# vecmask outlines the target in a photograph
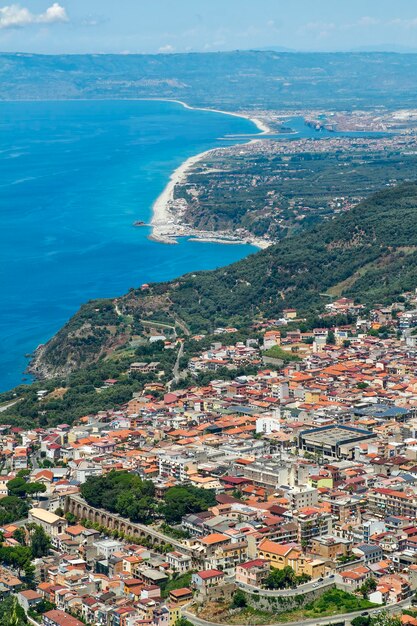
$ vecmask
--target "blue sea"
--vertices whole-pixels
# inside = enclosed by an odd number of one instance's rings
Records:
[[[22,382],[27,362],[25,355],[50,338],[84,302],[92,298],[117,296],[142,283],[169,279],[189,271],[213,268],[233,262],[255,251],[251,246],[211,244],[184,240],[178,245],[166,245],[148,240],[149,228],[134,228],[134,220],[150,221],[153,203],[166,185],[173,170],[189,157],[211,148],[245,140],[230,135],[256,133],[257,129],[250,121],[213,112],[186,109],[176,103],[152,101],[94,101],[90,102],[52,102],[0,103],[0,284],[2,299],[0,314],[0,390],[6,390]]]

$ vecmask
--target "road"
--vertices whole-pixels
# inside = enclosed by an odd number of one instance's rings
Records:
[[[184,351],[184,345],[181,341],[180,347],[178,351],[172,374],[173,374],[173,378],[167,383],[167,390],[170,391],[173,383],[175,383],[179,381],[181,376],[180,371],[180,361]]]
[[[188,327],[184,321],[179,318],[174,316],[175,323],[180,327],[186,336],[190,336],[191,334],[191,333]]]
[[[285,623],[294,626],[324,626],[344,622],[349,625],[352,619],[361,615],[364,611],[358,611],[356,612],[337,615],[320,618],[309,619],[296,622],[277,622],[279,623],[268,625],[271,626],[281,626]],[[407,597],[407,599],[395,604],[368,610],[367,612],[371,615],[383,610],[392,613],[398,612],[402,609],[406,608],[411,605],[411,599]],[[227,622],[221,623],[210,622],[199,618],[185,609],[182,614],[196,626],[227,626]],[[250,621],[243,624],[233,626],[248,626]]]
[[[20,398],[19,398],[4,405],[0,407],[0,413],[5,411],[9,408],[13,406],[20,401]]]
[[[184,345],[181,341],[180,347],[178,351],[176,361],[173,370],[173,378],[176,383],[179,379],[180,361],[184,351]]]

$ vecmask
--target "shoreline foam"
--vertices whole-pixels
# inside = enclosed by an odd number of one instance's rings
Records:
[[[177,168],[173,171],[167,184],[152,206],[152,217],[150,223],[152,229],[149,239],[162,243],[169,244],[177,244],[177,237],[188,237],[192,240],[228,244],[251,244],[260,248],[265,248],[272,244],[265,240],[249,235],[243,240],[226,231],[202,231],[181,224],[176,214],[171,210],[170,205],[173,200],[175,186],[185,180],[190,169],[207,155],[216,150],[222,150],[222,147],[217,147],[202,152],[187,159]],[[246,143],[259,141],[258,137],[271,133],[267,125],[257,118],[252,118],[245,114],[224,111],[199,107],[193,107],[182,101],[171,99],[152,99],[158,101],[174,102],[181,105],[186,109],[207,111],[234,116],[250,120],[260,131],[250,136],[255,137]]]

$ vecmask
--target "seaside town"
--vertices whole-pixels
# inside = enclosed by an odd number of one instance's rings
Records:
[[[293,112],[284,116],[279,112],[256,111],[253,116],[262,132],[249,142],[210,150],[187,159],[173,174],[169,183],[153,206],[151,239],[169,244],[178,243],[178,238],[188,237],[194,240],[238,244],[249,243],[259,248],[265,248],[300,228],[321,219],[328,219],[355,206],[373,191],[413,179],[416,159],[416,126],[417,112],[400,110],[383,115],[379,112],[331,113]]]
[[[0,626],[417,626],[417,2],[262,1],[158,2],[79,0],[14,0],[0,3],[1,208],[2,296],[0,315]]]
[[[207,385],[173,390],[159,382],[152,382],[122,406],[55,427],[26,429],[5,424],[0,427],[0,511],[2,542],[0,549],[0,591],[3,597],[18,603],[32,624],[47,626],[171,626],[190,623],[265,624],[341,614],[326,623],[349,623],[360,626],[393,611],[404,625],[416,626],[417,566],[417,292],[405,292],[393,305],[368,310],[346,297],[331,300],[322,316],[323,326],[304,333],[296,309],[285,309],[282,319],[254,322],[254,338],[235,342],[236,328],[216,329],[215,333],[231,340],[216,342],[188,361],[188,375],[249,367],[257,373],[223,379],[211,377]],[[156,372],[157,361],[131,363],[130,372]],[[331,323],[343,314],[355,321],[344,326]],[[37,391],[40,405],[50,392]],[[108,379],[103,386],[117,386],[118,379]]]

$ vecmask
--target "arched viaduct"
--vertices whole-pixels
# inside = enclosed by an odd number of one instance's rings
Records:
[[[83,499],[79,496],[75,495],[70,495],[66,497],[65,506],[65,512],[71,513],[79,520],[85,519],[98,524],[110,530],[116,530],[130,536],[140,539],[147,539],[152,541],[153,545],[158,546],[169,544],[179,552],[186,555],[194,556],[194,551],[180,542],[148,526],[132,522],[124,518],[117,514],[111,513],[102,509],[98,509],[91,506]]]

